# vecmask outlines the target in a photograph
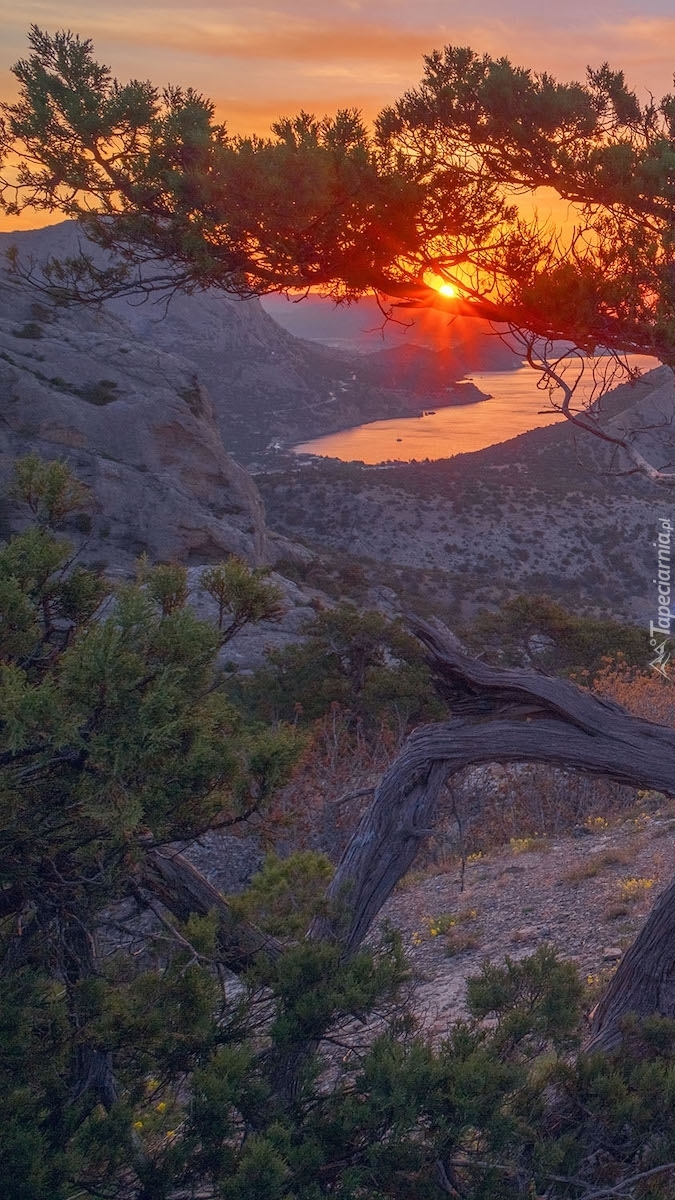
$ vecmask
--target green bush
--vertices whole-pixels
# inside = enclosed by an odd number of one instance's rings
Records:
[[[38,323],[33,321],[25,324],[20,328],[14,331],[14,336],[18,338],[36,340],[43,336],[43,332],[42,328]]]
[[[462,633],[468,645],[502,665],[535,665],[553,673],[574,674],[582,672],[590,679],[601,666],[603,658],[621,655],[629,664],[644,664],[647,651],[647,635],[641,627],[629,625],[610,619],[576,615],[546,595],[518,595],[507,601],[496,612],[485,610]]]
[[[323,899],[326,888],[333,874],[333,865],[326,855],[311,851],[294,853],[284,860],[273,854],[268,855],[261,870],[253,879],[244,893],[232,899],[233,909],[271,935],[301,937],[306,933],[312,918],[324,910]]]
[[[383,721],[401,727],[442,715],[445,711],[435,694],[430,673],[425,663],[420,645],[404,629],[400,621],[391,621],[377,612],[360,612],[352,605],[344,603],[336,608],[322,612],[307,622],[304,642],[268,654],[269,666],[240,688],[237,693],[252,711],[264,719],[311,722],[329,712],[332,705],[338,705],[358,722],[368,725]]]
[[[83,399],[96,406],[105,406],[119,399],[119,387],[116,381],[106,379],[102,379],[94,383],[82,386],[77,389],[77,394]]]

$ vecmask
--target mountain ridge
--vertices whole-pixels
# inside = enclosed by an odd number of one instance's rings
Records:
[[[175,294],[167,305],[166,298],[141,302],[127,297],[104,301],[103,310],[124,320],[136,336],[151,345],[191,361],[200,379],[209,391],[225,447],[244,464],[275,443],[291,444],[374,420],[417,415],[426,400],[436,406],[457,403],[457,394],[446,389],[460,380],[467,370],[466,354],[445,351],[432,370],[427,346],[412,351],[413,362],[397,369],[401,356],[386,350],[372,356],[349,353],[293,335],[275,321],[258,299],[239,300],[214,289],[189,295]],[[81,247],[100,261],[101,252],[87,242],[73,221],[36,230],[0,234],[0,250],[15,246],[23,262],[76,254]],[[482,397],[476,388],[464,396],[469,403]]]

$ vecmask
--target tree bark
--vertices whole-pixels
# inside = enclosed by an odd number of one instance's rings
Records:
[[[217,911],[220,923],[218,942],[221,961],[233,971],[239,971],[251,964],[261,952],[276,959],[283,950],[280,943],[254,926],[235,917],[227,901],[182,854],[164,848],[147,850],[138,869],[138,883],[154,896],[180,921],[186,921],[192,913],[205,916],[212,911]]]
[[[597,774],[631,785],[675,795],[675,730],[630,715],[619,706],[583,691],[570,682],[519,669],[497,669],[473,659],[424,623],[414,619],[410,625],[426,646],[440,687],[457,715],[446,723],[422,727],[413,733],[381,782],[338,866],[329,894],[342,916],[315,921],[311,934],[342,939],[347,954],[355,950],[400,877],[410,868],[421,842],[431,832],[442,788],[450,777],[467,767],[485,763],[542,762]],[[621,1017],[630,1011],[675,1016],[675,882],[664,894],[612,982],[594,1017],[594,1046],[616,1044]]]
[[[668,755],[659,753],[650,738],[637,734],[631,718],[626,715],[626,740],[621,739],[619,717],[615,734],[585,731],[561,719],[528,717],[524,720],[497,720],[473,724],[460,719],[416,730],[378,787],[373,800],[343,856],[329,891],[330,897],[350,911],[343,935],[347,950],[357,947],[401,876],[410,868],[421,842],[432,831],[442,787],[450,777],[469,766],[495,762],[540,762],[596,773],[629,784],[675,794],[675,730]]]
[[[622,1038],[621,1023],[629,1012],[641,1018],[656,1015],[675,1018],[675,880],[673,880],[656,901],[651,913],[636,939],[621,961],[616,973],[592,1014],[590,1026],[590,1035],[584,1048],[588,1052],[599,1050],[610,1051],[618,1046]]]
[[[85,1111],[90,1111],[97,1104],[101,1103],[108,1112],[118,1100],[118,1088],[113,1069],[112,1054],[91,1045],[86,1036],[87,1017],[82,1013],[78,993],[78,986],[83,980],[95,977],[98,973],[95,938],[80,920],[66,917],[60,924],[61,965],[67,994],[70,1019],[75,1034],[70,1095],[71,1103],[84,1101]]]

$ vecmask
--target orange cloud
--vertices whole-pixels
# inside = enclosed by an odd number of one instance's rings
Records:
[[[629,18],[611,25],[602,26],[608,36],[618,40],[625,40],[635,45],[636,40],[648,48],[651,53],[655,53],[667,57],[671,60],[675,59],[675,18],[667,18],[651,17],[643,15]]]
[[[663,82],[660,86],[670,86],[673,81],[673,71],[675,67],[675,18],[659,18],[642,16],[628,19],[617,24],[602,26],[603,31],[612,54],[616,54],[615,66],[625,68],[628,76],[637,67],[648,66],[651,72],[656,67]],[[668,75],[667,80],[663,78],[664,68]]]
[[[298,61],[319,64],[337,60],[362,64],[364,60],[371,62],[407,64],[449,39],[449,31],[442,29],[411,30],[359,22],[339,24],[320,22],[289,24],[288,19],[279,15],[279,25],[272,18],[263,25],[211,24],[200,22],[198,17],[182,24],[173,21],[170,28],[141,27],[129,21],[128,32],[135,45],[146,45],[154,50],[170,49],[222,58]],[[117,39],[126,31],[116,23],[114,32]]]
[[[259,0],[246,4],[220,0],[197,0],[188,13],[183,0],[119,0],[110,6],[83,0],[31,0],[30,18],[48,30],[67,26],[94,40],[96,54],[121,80],[132,76],[196,86],[210,96],[232,132],[266,134],[273,119],[305,109],[320,114],[347,106],[360,108],[367,119],[419,81],[423,70],[422,55],[449,42],[508,57],[520,65],[550,71],[562,79],[583,78],[586,63],[597,65],[608,59],[612,66],[625,69],[629,83],[644,95],[648,87],[658,96],[671,87],[675,40],[675,18],[645,12],[657,0],[634,0],[634,13],[615,19],[616,5],[610,0],[595,0],[582,24],[577,18],[583,7],[572,0],[569,10],[542,5],[536,21],[531,19],[531,0],[484,0],[476,15],[458,0],[418,0],[414,8],[405,0]],[[28,16],[7,4],[0,20],[5,51],[0,69],[0,96],[9,99],[16,89],[8,64],[25,51]]]

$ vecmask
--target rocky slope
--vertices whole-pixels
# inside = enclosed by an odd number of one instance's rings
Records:
[[[638,932],[662,889],[670,883],[675,831],[672,803],[661,798],[661,806],[608,820],[589,821],[572,835],[548,839],[516,839],[509,845],[476,857],[467,864],[462,890],[460,863],[451,862],[408,877],[387,903],[380,916],[400,930],[416,976],[414,1005],[425,1029],[434,1037],[445,1036],[452,1021],[466,1015],[465,994],[467,978],[476,975],[485,959],[502,964],[506,956],[516,960],[531,954],[540,946],[547,945],[578,966],[582,979],[598,994]]]
[[[440,612],[451,626],[473,616],[479,606],[496,604],[518,592],[553,594],[574,607],[591,606],[604,615],[649,622],[654,614],[655,539],[658,517],[675,518],[675,494],[631,475],[613,476],[586,434],[577,436],[567,423],[530,432],[487,449],[434,462],[373,467],[329,461],[299,464],[258,478],[273,527],[305,540],[308,546],[349,553],[360,560],[369,580],[382,582],[406,595],[409,606]],[[634,386],[624,385],[608,397],[607,414],[616,425],[646,428],[642,446],[657,462],[675,458],[667,436],[672,435],[675,392],[672,375],[665,367],[649,373]]]
[[[466,372],[468,359],[464,342],[454,351],[437,358],[427,348],[414,345],[365,357],[299,338],[277,324],[257,299],[239,301],[213,289],[189,296],[176,294],[167,305],[165,300],[116,299],[105,304],[106,311],[124,320],[135,336],[152,346],[190,361],[210,394],[225,447],[244,463],[261,453],[272,442],[292,443],[384,417],[415,415],[426,402],[436,405],[457,402],[457,394],[445,390]],[[39,230],[0,235],[0,251],[15,245],[23,262],[76,254],[80,247],[93,252],[71,221]],[[470,402],[483,398],[476,388],[464,398]],[[500,361],[511,362],[512,356],[500,345]],[[490,355],[495,356],[495,339],[489,342]],[[472,367],[481,365],[475,353]]]
[[[146,552],[151,561],[177,560],[188,565],[191,601],[199,616],[214,617],[215,604],[198,585],[203,565],[235,553],[254,563],[274,563],[278,557],[302,562],[314,556],[280,535],[268,535],[261,496],[250,475],[225,452],[210,396],[187,359],[142,341],[121,315],[77,306],[57,305],[6,271],[0,270],[0,540],[23,524],[28,516],[6,491],[15,458],[28,454],[63,459],[91,490],[91,509],[70,519],[63,532],[77,548],[81,561],[98,565],[113,575],[129,575],[139,554]],[[281,648],[298,639],[316,604],[331,603],[317,588],[301,588],[276,572],[271,580],[283,593],[283,618],[246,628],[223,652],[223,661],[247,671],[263,664],[267,648]]]
[[[152,558],[204,562],[235,552],[252,561],[262,561],[266,552],[264,514],[260,497],[249,475],[225,453],[208,393],[196,377],[191,364],[172,354],[140,344],[125,324],[113,315],[74,307],[63,308],[36,296],[29,287],[4,272],[0,277],[0,476],[7,477],[12,459],[28,452],[66,459],[80,478],[92,488],[95,507],[86,553],[123,569],[143,550]],[[13,516],[5,504],[5,523]]]

